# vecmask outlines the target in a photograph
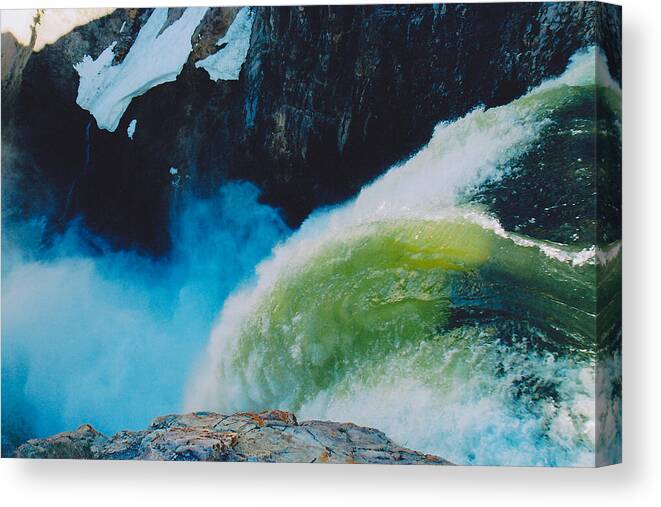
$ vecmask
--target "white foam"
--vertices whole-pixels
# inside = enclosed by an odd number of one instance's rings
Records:
[[[503,347],[490,337],[473,336],[456,343],[472,343],[467,349],[448,350],[448,357],[430,362],[423,359],[421,369],[419,359],[434,354],[430,348],[421,346],[417,352],[397,355],[367,375],[364,371],[346,377],[341,384],[321,393],[303,405],[299,411],[299,417],[306,419],[350,420],[354,423],[378,428],[402,445],[440,455],[458,464],[560,465],[589,466],[594,464],[595,432],[589,421],[594,421],[595,401],[595,372],[593,363],[559,359],[525,352],[525,346],[514,353],[510,348],[518,348],[516,343]],[[552,382],[561,395],[561,400],[526,398],[518,402],[512,400],[512,386],[528,374],[542,382]],[[460,361],[453,360],[453,354],[460,354]]]
[[[596,248],[593,246],[577,251],[569,249],[566,245],[558,244],[547,241],[539,240],[506,231],[497,219],[479,212],[473,211],[466,211],[461,214],[463,218],[484,228],[493,232],[499,236],[510,240],[517,245],[532,248],[536,248],[547,256],[562,262],[570,263],[574,266],[579,266],[594,263],[596,256]]]
[[[598,261],[600,265],[604,266],[610,263],[620,255],[622,248],[622,244],[619,240],[605,247],[601,247],[597,248],[595,254]]]
[[[597,410],[596,419],[599,425],[599,431],[596,449],[596,462],[598,466],[622,462],[622,395],[621,391],[622,373],[622,358],[620,353],[614,353],[602,358],[599,364],[600,369],[596,384]],[[621,384],[618,389],[617,384]]]
[[[570,63],[567,69],[561,76],[547,80],[543,83],[531,91],[531,93],[537,93],[545,91],[558,86],[586,86],[595,84],[595,83],[610,89],[621,96],[621,87],[612,77],[609,71],[607,58],[604,52],[600,47],[592,46],[587,48],[580,50],[571,57]]]

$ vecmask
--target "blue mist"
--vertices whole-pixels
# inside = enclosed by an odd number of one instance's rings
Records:
[[[89,423],[104,432],[143,428],[153,417],[181,410],[182,391],[198,357],[203,354],[212,324],[225,297],[243,281],[250,278],[257,263],[271,252],[274,245],[290,233],[277,211],[258,202],[259,190],[249,183],[233,183],[223,186],[213,199],[190,199],[172,219],[173,249],[167,260],[154,261],[132,252],[92,252],[89,245],[97,242],[80,224],[75,224],[45,252],[37,251],[40,223],[24,224],[19,235],[15,226],[3,239],[2,298],[2,405],[3,450],[27,437],[44,436]]]

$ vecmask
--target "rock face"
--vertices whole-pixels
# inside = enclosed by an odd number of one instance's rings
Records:
[[[106,437],[87,424],[72,432],[65,432],[46,439],[32,439],[18,448],[16,457],[23,458],[136,460],[262,462],[358,463],[387,464],[450,464],[446,460],[400,447],[378,430],[357,426],[353,424],[322,421],[309,421],[298,423],[293,413],[276,410],[259,413],[239,413],[229,416],[206,412],[164,416],[155,419],[146,431],[122,431],[111,437]]]
[[[36,54],[2,42],[15,53],[25,55],[11,75],[11,94],[3,94],[3,216],[8,217],[51,210],[54,224],[60,227],[73,217],[83,215],[86,225],[118,247],[133,247],[158,254],[168,251],[168,220],[180,194],[210,192],[227,179],[245,179],[259,184],[266,202],[281,209],[290,225],[296,226],[316,207],[341,201],[355,194],[362,185],[425,144],[437,122],[459,117],[481,103],[490,106],[507,103],[547,77],[561,72],[576,49],[598,43],[605,49],[617,80],[621,49],[602,36],[606,27],[617,27],[620,11],[618,7],[588,2],[534,3],[275,7],[257,7],[248,54],[238,81],[214,81],[194,63],[216,51],[215,41],[225,33],[237,9],[210,8],[193,36],[193,50],[178,80],[155,87],[131,103],[115,133],[97,129],[94,119],[76,104],[78,77],[72,66],[88,54],[95,58],[115,40],[119,62],[150,15],[150,9],[123,9],[78,28]],[[132,119],[139,125],[132,141],[125,132]],[[176,181],[169,172],[170,166],[178,169]],[[173,9],[171,19],[182,15]]]

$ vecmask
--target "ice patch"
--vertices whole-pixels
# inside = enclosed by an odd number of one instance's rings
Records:
[[[226,45],[216,53],[202,60],[196,62],[195,67],[205,69],[212,80],[216,81],[221,80],[238,80],[241,68],[246,59],[247,54],[250,44],[250,38],[255,15],[254,10],[248,7],[243,7],[238,13],[224,36],[217,41],[216,46]]]
[[[129,124],[127,131],[128,138],[132,140],[136,129],[137,124],[137,120],[133,119]]]
[[[187,8],[181,17],[159,34],[167,19],[168,8],[157,8],[152,14],[140,32],[122,63],[118,65],[113,65],[115,41],[95,60],[87,54],[74,67],[80,77],[77,102],[82,108],[88,110],[96,119],[99,128],[114,132],[132,99],[163,83],[174,81],[180,73],[192,50],[191,37],[205,14],[208,8]]]

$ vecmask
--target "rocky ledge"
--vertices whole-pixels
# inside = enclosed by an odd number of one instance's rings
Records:
[[[231,415],[203,412],[159,417],[152,422],[148,429],[139,431],[122,431],[109,438],[88,425],[83,425],[74,431],[61,433],[45,439],[32,439],[19,447],[15,456],[22,458],[138,460],[257,462],[362,463],[381,464],[452,464],[444,459],[403,448],[391,441],[383,432],[349,423],[322,421],[298,422],[294,414],[277,410],[258,413],[238,413]]]

